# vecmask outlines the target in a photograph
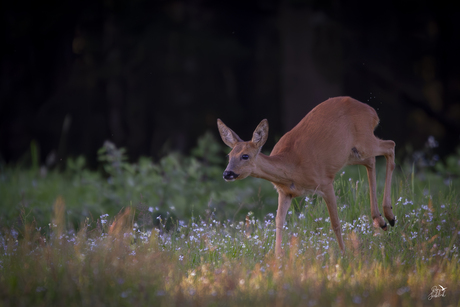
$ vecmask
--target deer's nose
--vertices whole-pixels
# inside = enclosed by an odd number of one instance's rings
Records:
[[[239,175],[234,173],[233,171],[224,171],[223,176],[224,179],[228,181],[231,181],[236,179]]]

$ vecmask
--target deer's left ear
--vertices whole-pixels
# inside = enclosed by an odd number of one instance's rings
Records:
[[[233,131],[229,128],[219,119],[217,119],[217,123],[219,132],[224,143],[228,146],[232,148],[239,142],[243,142],[243,140]]]
[[[252,141],[255,145],[256,144],[259,149],[264,145],[267,140],[268,136],[268,132],[269,128],[268,121],[266,118],[259,123],[253,134]]]

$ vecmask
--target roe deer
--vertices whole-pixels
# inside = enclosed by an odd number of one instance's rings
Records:
[[[217,121],[219,131],[224,143],[233,149],[229,154],[229,163],[222,177],[227,181],[240,180],[249,176],[265,179],[273,183],[278,193],[278,208],[276,216],[276,234],[275,255],[281,256],[282,230],[292,198],[311,193],[320,194],[326,202],[332,226],[342,253],[344,249],[337,209],[336,198],[333,188],[333,181],[336,173],[346,165],[364,165],[367,170],[369,183],[371,214],[374,226],[387,230],[387,225],[379,212],[377,204],[376,187],[375,156],[383,155],[386,159],[386,174],[383,203],[384,215],[392,227],[396,221],[392,211],[390,190],[392,173],[395,167],[394,158],[395,143],[390,140],[379,140],[373,132],[379,122],[378,115],[372,107],[349,97],[338,97],[329,99],[315,107],[290,131],[285,134],[274,147],[269,157],[260,152],[268,136],[268,121],[264,118],[255,130],[251,141],[245,142],[219,119]]]

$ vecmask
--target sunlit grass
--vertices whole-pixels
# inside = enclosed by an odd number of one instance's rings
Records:
[[[275,238],[274,211],[260,217],[252,212],[242,219],[219,219],[212,213],[203,217],[196,215],[189,220],[174,220],[171,226],[166,227],[167,216],[158,216],[158,227],[152,229],[140,220],[142,216],[136,206],[129,206],[117,215],[87,216],[76,229],[69,227],[66,199],[56,196],[48,226],[37,225],[31,216],[21,219],[29,222],[2,229],[0,235],[0,302],[4,305],[31,306],[85,306],[142,305],[167,306],[234,306],[238,305],[277,306],[411,306],[436,304],[457,306],[460,299],[460,247],[459,200],[454,188],[448,186],[437,193],[418,180],[415,185],[421,192],[413,193],[408,182],[402,174],[395,174],[392,197],[397,224],[387,232],[371,227],[367,181],[359,170],[348,170],[337,176],[336,187],[339,214],[346,250],[344,256],[340,253],[335,237],[331,229],[326,207],[320,197],[312,196],[306,199],[297,199],[289,211],[283,239],[284,258],[276,260],[273,250]],[[446,286],[445,296],[428,299],[432,286]],[[146,207],[144,215],[150,212]]]

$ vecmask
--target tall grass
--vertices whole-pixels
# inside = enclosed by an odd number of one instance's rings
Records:
[[[228,215],[222,215],[216,207],[209,207],[210,199],[202,201],[200,196],[191,201],[197,205],[186,214],[182,214],[180,206],[176,207],[176,218],[172,218],[174,202],[169,202],[162,212],[154,210],[158,203],[128,202],[124,189],[132,191],[138,182],[143,194],[145,187],[160,189],[157,185],[142,185],[143,171],[152,176],[163,170],[161,165],[142,166],[128,165],[139,169],[130,171],[107,170],[112,179],[82,169],[74,174],[49,173],[43,179],[28,171],[8,170],[1,175],[9,190],[0,187],[5,205],[15,198],[20,209],[3,206],[2,217],[5,222],[0,232],[0,306],[15,306],[302,306],[459,306],[460,296],[460,212],[457,179],[446,181],[430,173],[412,174],[411,167],[395,172],[392,189],[392,202],[397,221],[396,225],[387,232],[372,227],[367,182],[364,168],[348,168],[337,176],[335,186],[346,252],[340,253],[323,200],[316,196],[295,200],[289,212],[283,235],[283,258],[275,258],[273,250],[275,238],[275,210],[262,204],[268,196],[276,197],[275,192],[258,192],[257,181],[247,181],[250,192],[256,194],[251,211],[240,209],[241,204],[228,208]],[[115,214],[102,211],[110,206],[87,207],[88,211],[78,211],[78,203],[83,205],[89,200],[109,203],[124,200]],[[225,195],[225,191],[244,192],[243,186],[226,185],[212,195]],[[446,288],[444,296],[429,298],[433,286]],[[189,185],[182,184],[187,199],[194,196]],[[171,178],[181,169],[172,167],[164,176]],[[81,184],[89,178],[94,180],[88,190]],[[378,179],[381,204],[383,178]],[[206,183],[208,188],[219,189],[218,183]],[[20,213],[12,220],[7,217],[10,212]],[[30,203],[47,210],[34,211]],[[22,198],[12,195],[22,189]],[[198,159],[188,165],[206,162]],[[156,172],[144,171],[151,168],[158,168]],[[36,187],[30,184],[31,178],[36,181]],[[168,192],[179,193],[180,187]],[[194,181],[192,189],[198,186],[198,181]],[[134,187],[126,183],[133,179]],[[39,203],[51,203],[47,208]],[[96,191],[104,195],[94,196]]]

